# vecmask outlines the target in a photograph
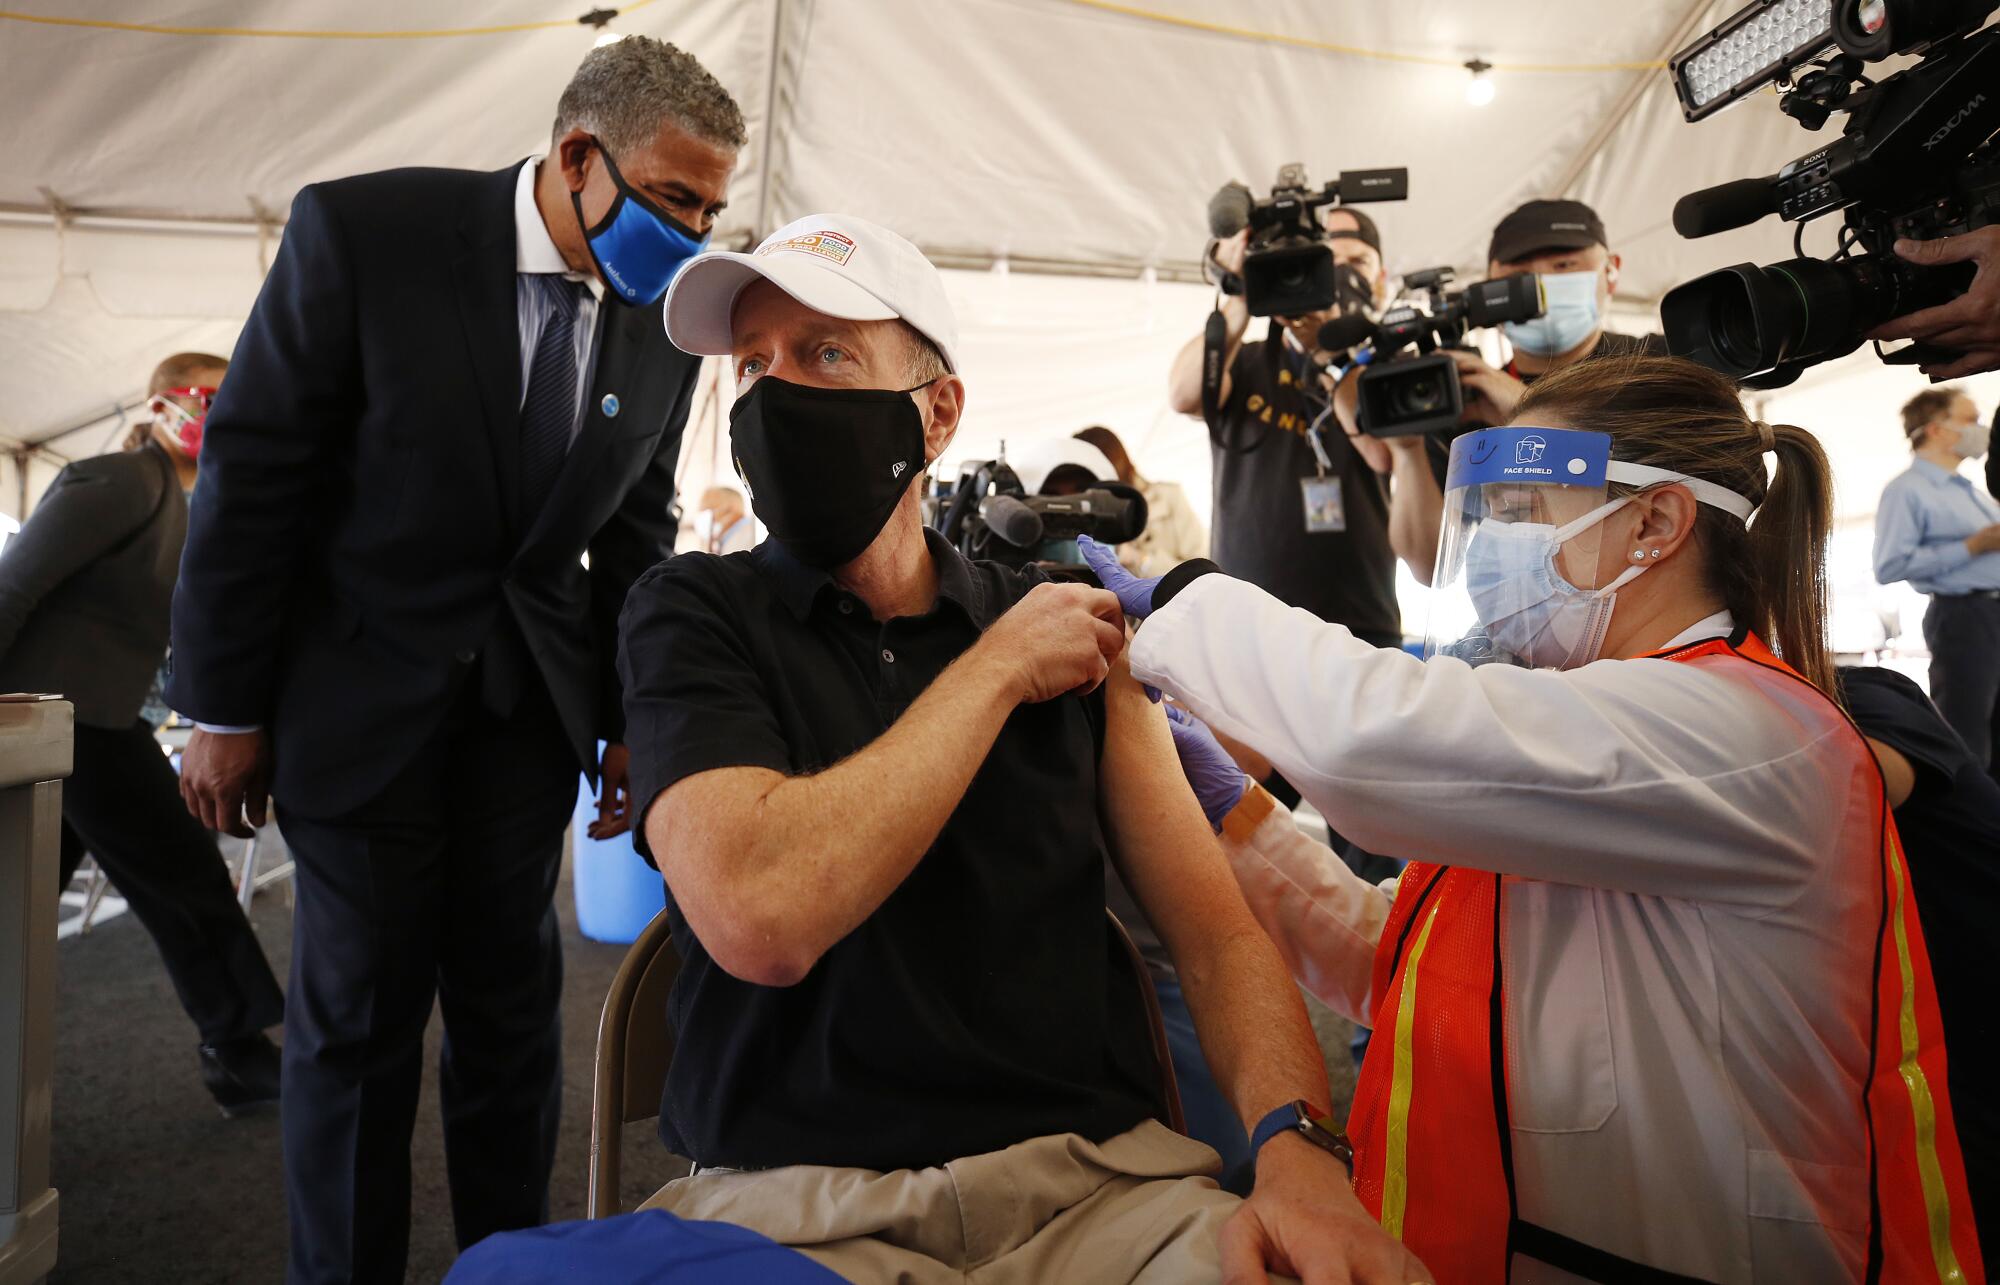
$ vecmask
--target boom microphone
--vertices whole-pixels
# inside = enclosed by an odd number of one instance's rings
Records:
[[[992,495],[980,502],[979,511],[981,517],[991,531],[1006,543],[1020,549],[1032,548],[1042,541],[1044,525],[1042,517],[1020,500],[1008,495]]]
[[[1315,341],[1319,349],[1328,352],[1346,352],[1365,342],[1374,334],[1375,326],[1367,317],[1357,314],[1334,317],[1319,328]]]
[[[1740,179],[1687,194],[1677,202],[1673,212],[1673,226],[1680,236],[1692,239],[1749,225],[1779,210],[1779,193],[1774,178]]]

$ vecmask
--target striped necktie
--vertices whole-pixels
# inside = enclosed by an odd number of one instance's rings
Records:
[[[576,418],[579,365],[576,358],[575,331],[579,302],[578,285],[557,274],[537,274],[534,279],[545,295],[548,313],[533,353],[520,420],[523,491],[529,517],[538,514],[553,488],[571,444]]]

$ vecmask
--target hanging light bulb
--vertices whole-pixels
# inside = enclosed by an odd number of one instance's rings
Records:
[[[1491,103],[1495,95],[1495,84],[1487,74],[1492,69],[1490,63],[1474,57],[1463,65],[1470,74],[1465,87],[1465,100],[1469,106],[1483,107]]]
[[[624,37],[623,33],[606,30],[599,33],[594,42],[594,48],[601,48],[621,41]]]

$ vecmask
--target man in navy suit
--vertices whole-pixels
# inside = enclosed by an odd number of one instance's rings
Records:
[[[559,1111],[561,961],[552,899],[578,768],[600,781],[598,836],[625,829],[626,756],[614,652],[618,614],[631,581],[672,550],[674,469],[699,365],[666,341],[659,301],[674,273],[707,239],[746,133],[730,95],[686,52],[636,35],[588,54],[561,98],[548,154],[494,173],[406,168],[305,187],[211,415],[173,615],[174,667],[168,699],[199,724],[184,758],[183,797],[207,825],[239,835],[263,819],[268,792],[297,861],[297,911],[283,1054],[283,1129],[294,1282],[400,1280],[408,1248],[409,1144],[419,1094],[423,1032],[435,998],[444,1014],[441,1098],[457,1242],[544,1221]]]

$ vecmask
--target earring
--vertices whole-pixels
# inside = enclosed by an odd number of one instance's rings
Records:
[[[1646,558],[1644,551],[1635,549],[1632,553],[1632,558],[1636,561],[1642,561]]]
[[[1650,550],[1650,557],[1656,559],[1660,557],[1661,551],[1657,548]]]

